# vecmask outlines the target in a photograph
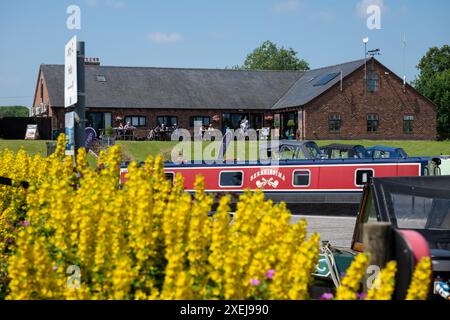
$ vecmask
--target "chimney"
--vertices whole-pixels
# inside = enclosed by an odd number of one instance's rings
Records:
[[[86,57],[85,60],[85,65],[100,65],[100,61],[99,58],[92,58]]]

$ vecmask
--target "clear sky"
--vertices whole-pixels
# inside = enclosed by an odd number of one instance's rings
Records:
[[[403,54],[402,37],[406,35],[405,73],[409,82],[418,74],[415,66],[430,46],[441,46],[450,42],[450,0],[235,0],[166,0],[162,1],[116,0],[42,0],[38,1],[12,0],[0,0],[0,105],[31,105],[34,93],[39,65],[43,63],[54,64],[64,64],[64,45],[74,35],[86,42],[86,56],[99,57],[103,65],[222,68],[243,63],[245,56],[266,39],[287,47],[291,47],[314,68],[364,58],[363,37],[369,36],[368,49],[380,48],[382,55],[377,57],[384,64],[399,75],[403,75]],[[81,7],[81,30],[68,30],[66,26],[67,15],[66,10],[71,3]],[[366,7],[376,3],[381,9],[381,29],[368,30]]]

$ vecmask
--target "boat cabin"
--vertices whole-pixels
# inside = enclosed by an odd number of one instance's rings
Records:
[[[409,156],[408,155],[403,148],[382,146],[376,145],[378,146],[374,146],[366,148],[366,149],[368,153],[371,158],[406,158]]]
[[[355,158],[359,159],[370,158],[370,157],[363,145],[340,144],[330,144],[320,148],[321,152],[325,155],[327,159],[340,159]]]

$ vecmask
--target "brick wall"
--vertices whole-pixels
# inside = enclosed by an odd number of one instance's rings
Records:
[[[410,87],[406,86],[406,92],[403,92],[403,84],[401,79],[377,62],[374,62],[375,70],[378,76],[378,91],[374,93],[365,90],[364,75],[364,67],[360,68],[343,81],[343,91],[341,92],[339,83],[322,95],[305,106],[306,114],[306,139],[408,139],[427,140],[436,138],[436,110],[433,104]],[[330,113],[339,113],[341,117],[341,127],[339,133],[329,133],[328,118]],[[369,114],[378,114],[379,120],[379,127],[377,132],[367,132],[367,116]],[[403,115],[414,115],[413,133],[403,133]],[[368,71],[369,65],[373,62],[368,61]]]
[[[157,126],[157,116],[177,116],[177,124],[179,127],[193,131],[193,127],[190,127],[190,118],[193,116],[210,116],[210,122],[214,128],[221,130],[221,119],[217,122],[213,122],[212,117],[218,114],[222,118],[222,113],[231,112],[238,112],[238,110],[222,110],[212,109],[208,110],[204,109],[149,109],[127,108],[113,108],[109,109],[103,108],[87,108],[85,112],[111,112],[113,128],[119,125],[115,120],[118,116],[123,119],[128,116],[146,116],[146,126],[137,128],[134,134],[138,137],[146,137],[150,129],[151,129]],[[53,116],[52,127],[54,129],[59,128],[60,130],[64,128],[64,108],[60,107],[53,107],[51,110]],[[267,121],[263,120],[265,126],[269,125]],[[250,111],[256,113],[260,113],[260,111]],[[263,114],[270,114],[270,112],[266,112]]]
[[[369,92],[365,89],[364,76],[364,67],[357,70],[343,81],[343,91],[341,92],[339,83],[305,106],[305,139],[413,139],[424,140],[436,138],[436,109],[432,103],[408,86],[403,93],[403,81],[382,65],[375,61],[374,65],[378,78],[378,91],[374,93]],[[206,109],[199,110],[191,109],[152,109],[110,108],[106,109],[96,108],[88,108],[86,112],[111,112],[113,121],[116,117],[137,116],[146,116],[147,122],[146,126],[137,130],[137,135],[145,137],[150,129],[156,126],[158,116],[178,116],[178,126],[190,129],[190,116],[208,116],[212,119],[213,115],[228,112],[238,112],[238,110]],[[44,80],[44,101],[49,107],[48,116],[52,117],[52,129],[64,130],[64,108],[51,106]],[[330,113],[339,113],[341,117],[341,127],[339,133],[329,133],[328,118]],[[367,117],[368,113],[379,115],[379,127],[377,132],[367,132]],[[414,116],[413,131],[409,133],[403,133],[403,118],[406,114]],[[42,76],[40,71],[38,78],[34,106],[41,104],[40,83]],[[216,129],[221,129],[221,121],[212,124]],[[368,61],[368,71],[370,65],[373,61]],[[271,125],[266,120],[264,126]],[[277,109],[277,114],[284,111]],[[264,115],[272,113],[265,111]],[[256,109],[249,112],[258,112]]]

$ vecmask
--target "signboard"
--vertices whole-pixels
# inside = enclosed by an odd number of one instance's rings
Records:
[[[65,69],[64,86],[64,90],[65,108],[72,106],[78,102],[77,89],[77,48],[76,50],[77,40],[75,35],[65,46]]]
[[[75,126],[74,111],[65,113],[65,125],[66,145],[66,149],[65,154],[68,155],[72,155],[72,157],[75,153]]]
[[[37,124],[31,124],[27,125],[27,126],[25,138],[27,140],[34,140],[38,138]]]
[[[90,127],[86,127],[85,130],[85,148],[87,153],[89,151],[94,140],[96,140],[97,136],[97,134],[94,128]]]

